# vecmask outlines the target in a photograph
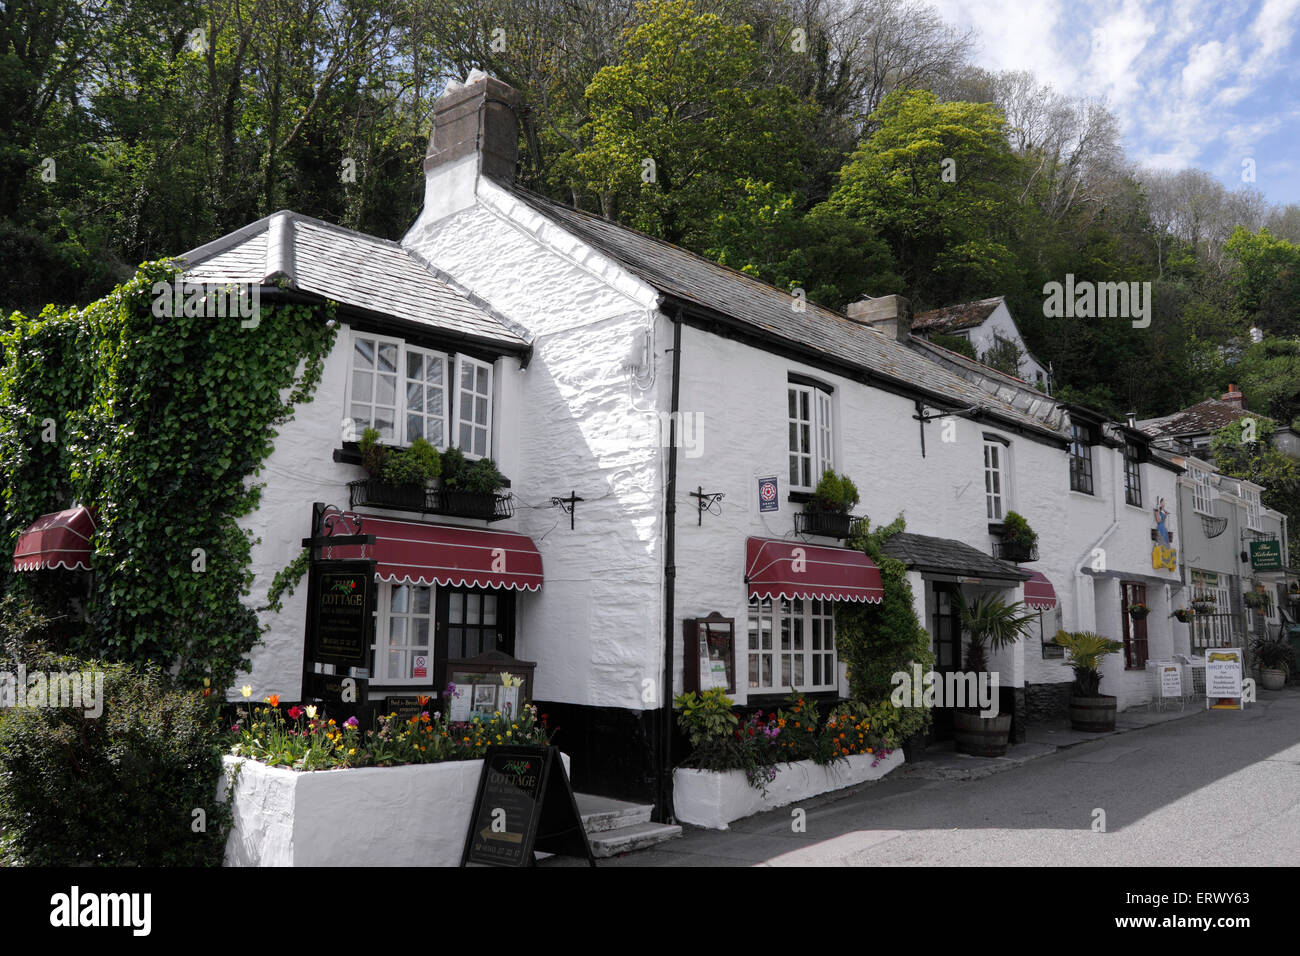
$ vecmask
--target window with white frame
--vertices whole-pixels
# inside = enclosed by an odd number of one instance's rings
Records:
[[[1243,488],[1243,494],[1247,509],[1248,529],[1263,531],[1261,498],[1260,491]]]
[[[1214,493],[1212,473],[1207,469],[1190,466],[1193,482],[1193,504],[1195,512],[1214,518]]]
[[[452,357],[446,353],[410,344],[400,339],[356,331],[352,338],[351,368],[346,405],[355,433],[353,441],[367,428],[376,428],[384,444],[407,445],[421,437],[440,450],[456,444],[468,458],[482,458],[491,455],[492,389],[493,365],[464,355],[456,355],[454,384],[452,378]]]
[[[1140,449],[1132,442],[1125,443],[1124,454],[1125,493],[1126,503],[1138,507],[1142,507],[1141,464],[1141,456]]]
[[[791,490],[812,491],[825,471],[834,467],[833,441],[832,396],[827,390],[806,384],[791,382],[788,386],[789,476]]]
[[[434,632],[434,588],[429,586],[402,584],[383,584],[381,588],[376,632],[377,640],[375,659],[376,674],[374,683],[413,684],[433,684],[433,673],[432,637]]]
[[[757,693],[795,690],[806,691],[833,690],[838,684],[835,647],[833,602],[818,599],[790,598],[751,600],[749,607],[748,667],[750,692]]]
[[[354,334],[348,402],[349,416],[355,425],[358,435],[367,428],[374,428],[379,432],[381,441],[395,444],[403,441],[399,431],[402,425],[398,412],[399,378],[402,360],[402,341],[372,335]]]
[[[457,429],[456,444],[468,458],[482,458],[491,455],[492,365],[458,354],[457,359]]]
[[[447,385],[447,356],[442,353],[407,345],[405,361],[405,441],[408,445],[419,436],[438,449],[447,447],[447,431],[446,427],[449,399]]]
[[[1009,507],[1009,501],[1007,481],[1009,470],[1007,466],[1008,448],[1000,441],[986,438],[984,442],[984,473],[986,489],[986,508],[988,521],[1002,521]]]

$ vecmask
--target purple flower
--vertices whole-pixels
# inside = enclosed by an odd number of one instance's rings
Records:
[[[445,691],[446,696],[451,697],[458,697],[457,689],[455,684],[449,682]]]
[[[359,722],[355,716],[353,716],[348,718],[348,720],[344,722],[344,726],[350,728],[354,729],[359,726]]]

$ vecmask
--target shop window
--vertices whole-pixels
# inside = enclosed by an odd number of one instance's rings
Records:
[[[1072,490],[1092,495],[1094,493],[1092,447],[1094,437],[1091,428],[1084,424],[1073,423],[1071,427],[1071,442],[1069,452],[1070,476],[1070,486]]]
[[[789,475],[791,489],[797,491],[813,491],[825,470],[834,468],[832,397],[827,389],[810,384],[791,381],[788,386]]]
[[[1209,613],[1196,613],[1191,622],[1191,637],[1193,649],[1236,646],[1231,612],[1228,576],[1192,568],[1190,574],[1193,600],[1209,598],[1214,602],[1214,610]]]
[[[376,627],[375,666],[374,684],[430,687],[444,680],[446,660],[472,658],[489,651],[514,652],[513,631],[514,591],[477,588],[458,588],[386,583],[380,585]]]
[[[834,631],[833,602],[814,599],[752,599],[749,608],[748,668],[750,693],[801,691],[833,691],[838,685]]]

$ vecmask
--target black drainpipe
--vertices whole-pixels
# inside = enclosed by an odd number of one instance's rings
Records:
[[[677,462],[676,451],[676,430],[679,408],[682,311],[679,306],[674,322],[673,345],[673,366],[665,514],[666,529],[665,540],[664,674],[662,706],[660,710],[656,810],[659,822],[669,822],[672,817],[671,796],[671,757],[673,702],[675,591],[675,530]]]

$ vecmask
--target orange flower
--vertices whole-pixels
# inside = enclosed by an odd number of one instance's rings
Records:
[[[278,707],[279,701],[279,694],[274,694],[276,695],[271,695],[265,698],[266,702],[270,704],[273,707]]]
[[[417,701],[421,707],[425,706],[431,698],[427,695],[417,695]]]

